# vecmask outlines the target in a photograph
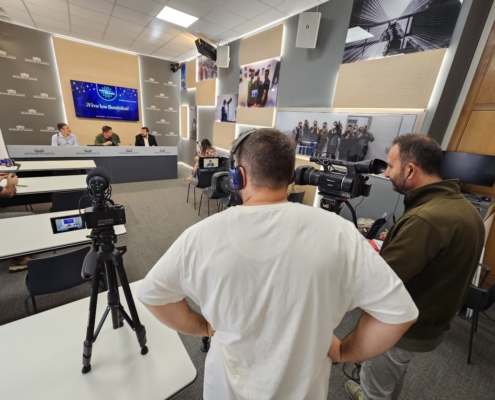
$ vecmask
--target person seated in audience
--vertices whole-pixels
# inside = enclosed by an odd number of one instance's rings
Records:
[[[95,137],[94,145],[113,146],[118,146],[121,141],[120,140],[119,136],[115,133],[113,131],[111,127],[107,126],[103,126],[102,129],[102,133],[101,133]]]
[[[211,338],[211,346],[206,360],[203,397],[207,399],[242,399],[327,400],[332,361],[357,362],[374,357],[388,350],[416,320],[418,311],[402,282],[353,225],[334,213],[287,201],[287,188],[293,179],[295,163],[295,145],[292,138],[275,129],[263,128],[250,133],[235,144],[235,165],[241,177],[238,193],[243,205],[230,208],[187,229],[148,273],[137,292],[137,297],[156,318],[172,329],[188,335]],[[347,312],[359,306],[364,312],[354,332],[341,342],[333,333]],[[192,312],[185,301],[187,295],[201,306],[202,315]],[[294,243],[303,243],[309,234],[320,242],[294,248]],[[211,232],[222,232],[212,240]]]
[[[2,198],[12,198],[16,193],[16,187],[18,183],[18,178],[10,173],[4,173],[0,172],[0,182],[4,180],[7,181],[5,186],[0,186],[0,205]],[[15,257],[10,260],[9,272],[18,272],[27,269],[27,262],[33,258],[29,256],[18,256],[20,257]],[[0,219],[17,217],[31,215],[34,213],[26,212],[2,212],[0,215]]]
[[[186,181],[191,181],[196,176],[198,168],[199,168],[199,158],[202,157],[216,157],[217,153],[208,139],[203,139],[201,142],[201,150],[200,154],[195,157],[195,164],[190,177],[183,179]]]
[[[79,146],[78,140],[76,135],[72,134],[70,128],[67,124],[63,123],[58,123],[57,126],[59,132],[53,135],[51,143],[52,146]]]
[[[143,146],[147,147],[154,146],[158,146],[156,140],[154,136],[149,134],[149,129],[146,127],[142,127],[140,133],[141,134],[136,135],[135,146]]]

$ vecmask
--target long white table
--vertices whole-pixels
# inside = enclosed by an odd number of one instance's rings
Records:
[[[50,218],[57,217],[75,215],[80,212],[77,210],[40,214],[19,217],[0,219],[0,232],[2,232],[2,237],[0,249],[0,259],[4,259],[44,251],[46,251],[88,243],[91,241],[86,236],[90,234],[91,229],[85,229],[55,234],[53,234]],[[118,236],[126,233],[126,229],[124,225],[116,225],[114,229]]]
[[[60,170],[68,170],[91,169],[95,168],[97,166],[93,160],[48,160],[46,161],[23,161],[18,163],[21,165],[17,172],[45,171]],[[0,172],[16,171],[18,167],[12,167],[0,166]]]
[[[16,196],[20,195],[49,193],[67,191],[83,190],[87,188],[86,179],[86,175],[70,175],[66,176],[52,176],[28,178],[18,178],[18,185],[16,188]],[[5,186],[8,181],[4,180],[0,182],[0,186]]]
[[[3,361],[0,365],[0,399],[63,399],[82,400],[133,399],[162,400],[170,397],[196,380],[197,372],[177,333],[166,327],[156,320],[134,296],[137,309],[141,322],[146,327],[148,354],[142,356],[135,334],[125,322],[122,328],[113,331],[110,315],[107,319],[93,347],[92,356],[92,370],[86,374],[81,374],[83,342],[85,338],[89,304],[89,298],[84,299],[7,324],[0,327],[0,344]],[[106,291],[98,296],[97,323],[107,304]],[[128,310],[122,290],[119,291],[123,307]],[[130,285],[133,293],[138,289],[140,281]]]

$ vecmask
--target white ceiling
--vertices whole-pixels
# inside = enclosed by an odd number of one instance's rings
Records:
[[[137,53],[180,62],[198,55],[194,42],[199,32],[222,44],[226,43],[257,30],[276,21],[297,14],[328,0],[0,0],[0,4],[9,18],[0,20],[30,27],[56,34]],[[195,23],[185,28],[155,18],[165,5],[199,18]]]

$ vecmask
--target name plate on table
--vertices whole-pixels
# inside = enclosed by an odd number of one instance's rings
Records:
[[[46,158],[84,158],[107,157],[120,157],[143,156],[178,156],[177,146],[142,147],[130,146],[91,146],[87,147],[83,146],[76,147],[70,146],[41,146],[19,145],[8,145],[9,156],[14,159],[25,158],[37,158],[41,159]]]

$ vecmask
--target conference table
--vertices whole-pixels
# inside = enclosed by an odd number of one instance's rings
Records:
[[[0,363],[0,399],[63,399],[80,400],[134,399],[160,400],[169,398],[195,381],[197,372],[177,333],[162,325],[136,298],[135,294],[141,281],[130,284],[141,323],[145,326],[149,351],[145,356],[141,355],[135,332],[125,322],[122,328],[113,331],[111,318],[107,318],[93,347],[92,354],[92,371],[82,375],[82,354],[88,316],[89,298],[84,299],[7,324],[0,327],[0,340],[4,362]],[[97,322],[107,305],[107,292],[98,294]],[[120,295],[123,306],[128,310],[121,287]]]
[[[19,169],[17,166],[9,167],[4,166],[0,164],[0,172],[22,172],[45,171],[79,170],[86,170],[95,168],[97,166],[93,160],[45,160],[41,161],[35,160],[37,161],[27,161],[19,162],[20,166]]]
[[[23,195],[72,191],[84,190],[87,188],[86,179],[86,175],[70,175],[66,176],[47,176],[31,178],[18,178],[18,185],[16,188],[16,196]],[[5,187],[7,180],[0,181],[0,186]]]

